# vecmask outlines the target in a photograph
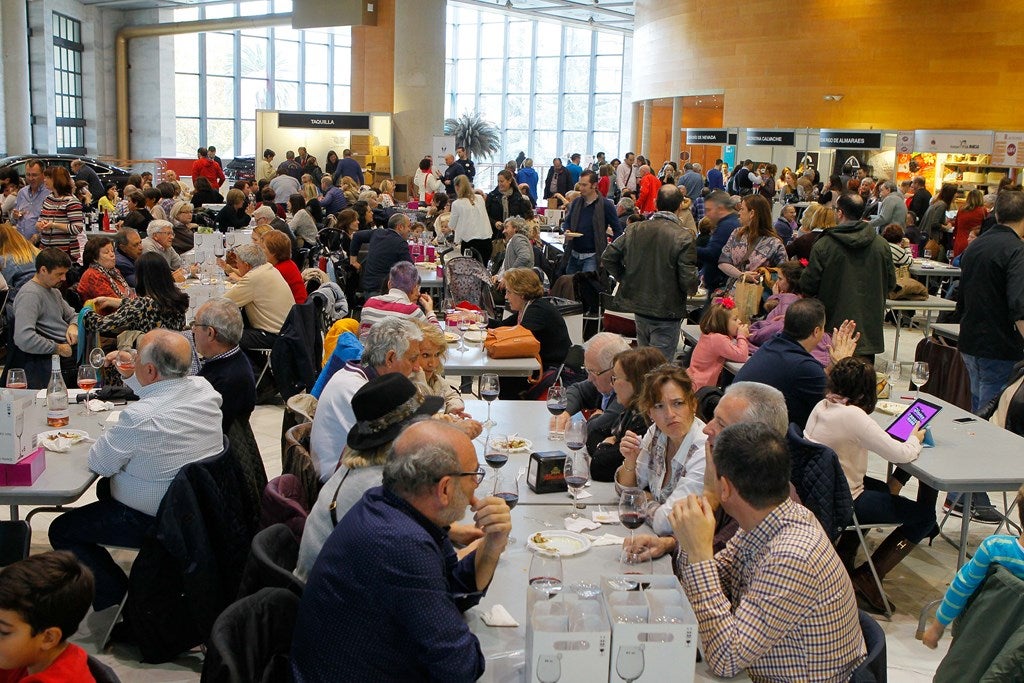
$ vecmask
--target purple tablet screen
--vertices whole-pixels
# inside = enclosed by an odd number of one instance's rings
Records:
[[[886,430],[887,434],[902,442],[906,441],[917,426],[924,426],[938,413],[941,407],[922,399],[916,399]]]

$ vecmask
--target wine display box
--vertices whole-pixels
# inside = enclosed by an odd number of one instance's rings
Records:
[[[33,442],[34,433],[25,434],[26,424],[26,415],[32,402],[32,398],[18,398],[11,394],[5,394],[0,401],[0,464],[16,464],[35,450]]]
[[[562,683],[590,683],[608,680],[609,650],[611,639],[608,618],[599,596],[587,599],[564,591],[559,597],[549,600],[535,602],[531,613],[528,617],[526,640],[526,680],[535,683],[555,681]]]

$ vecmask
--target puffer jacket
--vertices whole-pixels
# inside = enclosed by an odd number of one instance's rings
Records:
[[[604,250],[601,260],[603,267],[621,283],[615,298],[620,309],[651,318],[667,320],[684,318],[687,313],[686,301],[689,294],[695,293],[698,283],[695,235],[684,227],[675,215],[665,212],[656,212],[650,220],[634,224]]]
[[[884,352],[883,320],[887,295],[896,286],[896,276],[888,244],[867,222],[859,221],[840,225],[824,231],[812,248],[808,266],[801,275],[800,284],[804,296],[816,296],[823,304],[827,313],[826,330],[837,328],[847,319],[854,321],[861,336],[856,349],[858,355],[870,355]]]
[[[852,520],[853,504],[850,490],[837,455],[831,448],[805,439],[798,425],[791,423],[787,437],[787,444],[791,459],[791,473],[790,480],[804,506],[810,510],[819,521],[829,538],[834,542]]]

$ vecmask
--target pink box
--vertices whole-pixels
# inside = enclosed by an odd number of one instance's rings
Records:
[[[436,267],[436,273],[437,277],[442,278],[443,278],[444,274],[443,266],[441,262],[439,261],[437,266]]]
[[[417,210],[419,207],[419,202],[415,200],[413,200],[408,202],[407,207],[408,209],[413,210]]]
[[[36,481],[45,469],[45,448],[41,446],[17,463],[0,466],[0,478],[5,486],[30,486]]]
[[[918,258],[919,254],[919,245],[917,244],[911,244],[909,248],[911,252],[913,258]]]
[[[430,262],[435,261],[436,255],[436,247],[432,245],[426,245],[426,260]]]
[[[536,210],[537,215],[541,216],[545,215],[547,208],[548,207],[538,207]]]

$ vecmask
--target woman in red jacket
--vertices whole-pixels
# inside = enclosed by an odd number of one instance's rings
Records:
[[[291,289],[296,304],[304,303],[307,297],[307,293],[304,281],[296,264],[291,258],[291,242],[285,234],[276,230],[272,230],[263,236],[262,247],[267,255],[267,259],[280,273]]]
[[[968,244],[970,233],[978,231],[986,216],[983,193],[975,188],[967,194],[966,203],[957,213],[953,221],[954,228],[953,247],[954,257],[959,256],[966,248]]]

